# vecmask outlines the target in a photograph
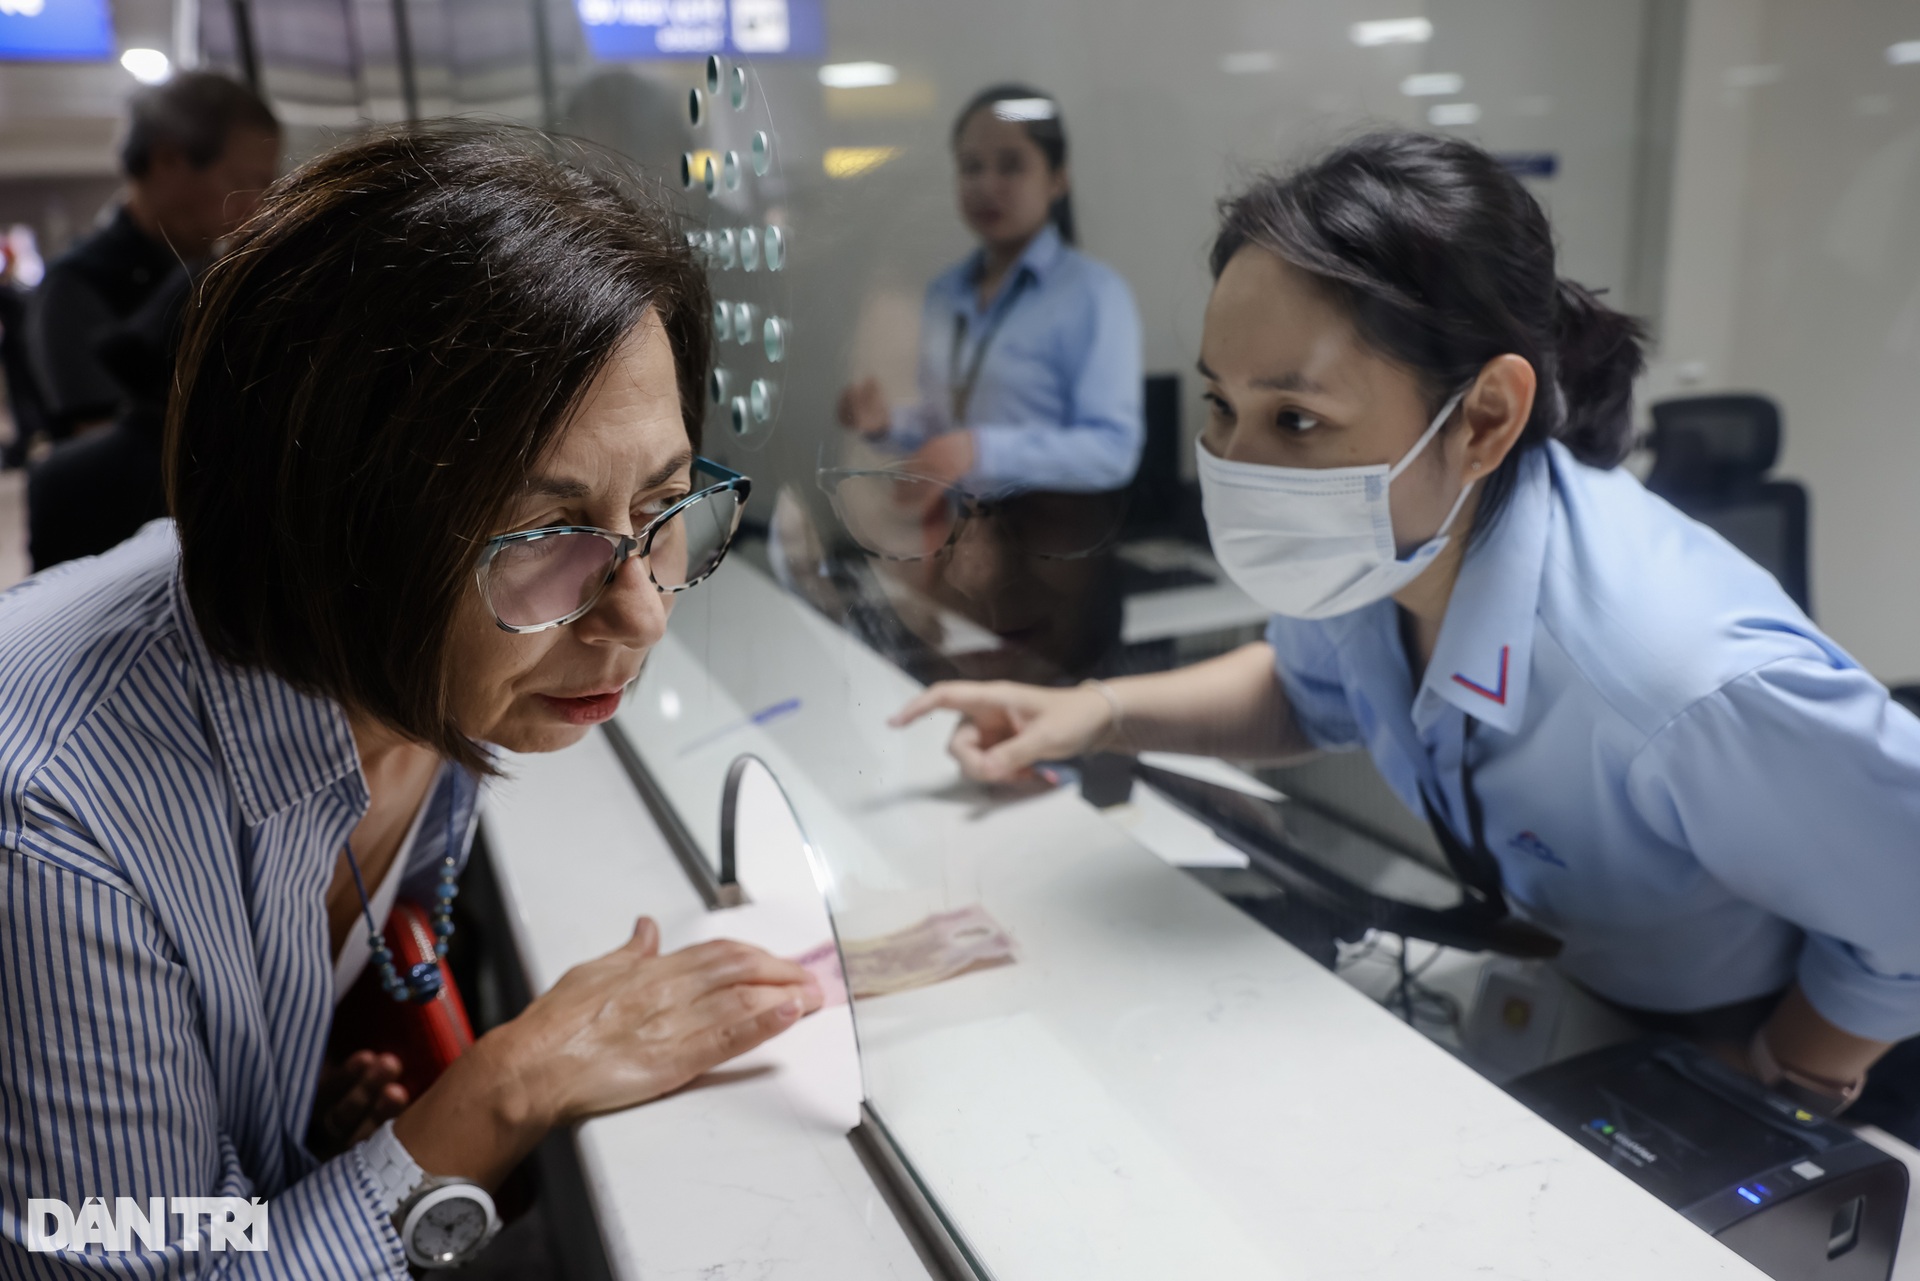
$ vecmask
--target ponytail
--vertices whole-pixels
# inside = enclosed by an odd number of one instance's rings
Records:
[[[1534,368],[1538,386],[1532,413],[1514,449],[1484,485],[1473,536],[1490,528],[1504,509],[1524,453],[1558,439],[1583,463],[1608,469],[1623,460],[1632,444],[1631,387],[1644,366],[1644,325],[1604,305],[1590,289],[1558,278],[1551,230],[1539,203],[1496,159],[1465,141],[1403,131],[1364,135],[1294,173],[1265,177],[1221,203],[1221,224],[1210,258],[1216,279],[1239,250],[1256,245],[1316,278],[1351,320],[1363,341],[1418,375],[1431,413],[1500,354],[1517,354]]]
[[[1632,386],[1644,368],[1645,326],[1638,320],[1611,309],[1586,287],[1564,279],[1557,281],[1553,333],[1557,365],[1554,392],[1564,405],[1553,433],[1581,463],[1610,469],[1624,460],[1633,446]]]

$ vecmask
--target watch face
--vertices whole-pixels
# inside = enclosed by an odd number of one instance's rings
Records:
[[[440,1201],[422,1211],[412,1229],[410,1245],[416,1254],[435,1263],[454,1262],[481,1240],[487,1230],[488,1216],[482,1204],[468,1196],[456,1195]]]

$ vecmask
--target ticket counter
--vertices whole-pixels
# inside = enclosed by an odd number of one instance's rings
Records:
[[[724,1074],[665,1100],[584,1126],[577,1137],[607,1253],[617,1276],[912,1277],[952,1273],[956,1256],[991,1278],[1230,1276],[1649,1278],[1755,1277],[1760,1274],[1400,1020],[1154,854],[1067,787],[1009,800],[966,785],[944,750],[945,724],[890,730],[884,720],[918,685],[740,557],[682,609],[615,723],[623,746],[600,734],[556,756],[520,758],[488,809],[487,832],[522,961],[535,990],[622,940],[642,911],[660,918],[668,944],[697,937],[708,908],[672,844],[682,838],[717,859],[720,794],[730,762],[751,751],[776,772],[830,873],[842,933],[874,935],[938,911],[978,904],[1015,936],[1017,961],[929,987],[857,1002],[867,1099],[921,1203],[900,1196],[868,1133],[854,1139],[810,1099],[801,1068]],[[651,776],[652,809],[622,753]]]

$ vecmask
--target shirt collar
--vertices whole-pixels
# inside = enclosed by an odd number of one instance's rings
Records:
[[[368,799],[350,726],[342,708],[332,700],[305,694],[265,670],[237,668],[212,655],[193,618],[181,574],[176,570],[172,586],[173,605],[186,641],[189,665],[198,677],[213,730],[248,825],[256,825],[344,779],[353,779],[357,808],[364,809]]]
[[[1066,246],[1056,227],[1050,220],[1029,243],[1002,286],[999,296],[1004,297],[1008,287],[1023,274],[1031,275],[1037,283],[1041,283],[1066,252]],[[966,295],[971,296],[971,285],[979,279],[984,263],[984,250],[976,250],[967,261],[967,266],[962,275]]]
[[[1545,449],[1530,449],[1521,459],[1508,503],[1495,524],[1469,548],[1452,593],[1436,646],[1412,708],[1415,725],[1431,727],[1446,704],[1506,733],[1517,730],[1524,716],[1551,507],[1551,473]]]

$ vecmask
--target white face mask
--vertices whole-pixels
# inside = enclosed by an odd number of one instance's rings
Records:
[[[1222,460],[1197,443],[1198,471],[1205,519],[1216,558],[1237,586],[1274,613],[1302,619],[1322,619],[1350,612],[1388,597],[1414,581],[1448,544],[1448,532],[1474,485],[1465,485],[1436,535],[1403,560],[1398,559],[1389,503],[1389,488],[1438,433],[1465,394],[1464,389],[1446,402],[1424,433],[1398,463],[1327,469],[1299,469]]]

